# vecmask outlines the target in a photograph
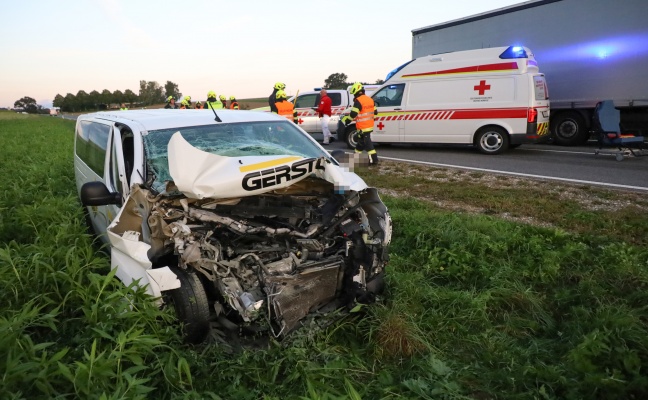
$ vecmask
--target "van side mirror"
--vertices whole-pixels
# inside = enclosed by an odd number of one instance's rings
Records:
[[[114,204],[115,205],[121,206],[122,202],[120,193],[116,192],[111,193],[104,183],[96,181],[85,183],[81,188],[80,195],[81,201],[84,206],[102,206]]]

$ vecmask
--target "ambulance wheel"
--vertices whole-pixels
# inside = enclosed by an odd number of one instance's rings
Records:
[[[203,342],[207,337],[210,331],[209,315],[210,313],[209,304],[205,289],[196,273],[187,271],[174,267],[169,267],[180,281],[181,287],[165,292],[165,300],[173,308],[178,319],[182,324],[182,331],[185,342],[195,344]]]
[[[355,150],[356,147],[358,143],[357,136],[357,132],[354,125],[351,127],[347,127],[345,131],[345,141],[347,145],[348,148]]]
[[[550,128],[552,136],[556,144],[564,146],[571,146],[581,144],[587,141],[589,133],[584,118],[578,112],[564,112],[551,119],[551,126]]]
[[[500,154],[509,148],[509,138],[507,133],[503,128],[493,126],[491,127],[485,127],[479,130],[477,134],[475,143],[479,150],[481,152],[485,154]]]

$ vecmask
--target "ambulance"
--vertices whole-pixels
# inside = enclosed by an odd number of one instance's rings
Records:
[[[377,143],[428,143],[473,145],[484,154],[498,154],[526,143],[536,143],[548,139],[550,108],[546,82],[530,49],[520,46],[512,46],[462,51],[432,55],[414,59],[390,72],[385,82],[372,96],[378,111],[371,140]],[[337,128],[350,148],[355,148],[356,140],[355,126],[352,124],[343,129]]]

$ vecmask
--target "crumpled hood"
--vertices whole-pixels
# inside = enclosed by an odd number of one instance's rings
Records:
[[[256,195],[290,186],[306,178],[312,174],[335,185],[335,190],[341,193],[349,190],[360,191],[368,187],[359,176],[340,167],[324,157],[316,158],[307,158],[291,155],[271,156],[226,157],[209,153],[196,148],[184,139],[180,132],[176,132],[169,141],[168,152],[169,172],[176,186],[186,197],[199,199],[206,198],[229,198]]]

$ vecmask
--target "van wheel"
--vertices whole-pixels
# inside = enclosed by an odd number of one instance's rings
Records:
[[[551,119],[551,133],[556,144],[566,146],[571,146],[581,144],[587,141],[589,134],[583,117],[578,112],[565,112]]]
[[[177,276],[181,283],[181,287],[165,292],[167,299],[174,310],[178,319],[183,325],[183,335],[185,342],[196,344],[203,342],[209,333],[210,328],[209,319],[209,305],[205,290],[198,276],[194,273],[175,267],[170,267],[173,273]]]
[[[357,132],[355,128],[355,125],[351,126],[350,126],[345,129],[345,141],[347,145],[348,148],[355,150],[358,143],[357,134]]]
[[[479,151],[485,154],[500,154],[509,148],[509,138],[507,132],[503,129],[499,127],[485,127],[478,131],[476,139],[476,146],[478,147]]]

